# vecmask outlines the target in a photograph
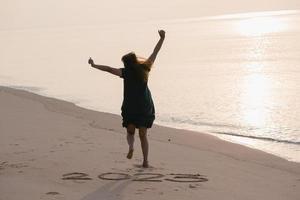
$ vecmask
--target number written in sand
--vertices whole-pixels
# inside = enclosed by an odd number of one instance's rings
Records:
[[[163,174],[155,173],[138,173],[133,175],[134,178],[131,180],[135,181],[139,181],[152,182],[162,182],[161,178],[160,180],[159,178],[165,177],[164,176]]]
[[[73,172],[74,173],[70,173],[64,174],[62,179],[65,180],[92,180],[92,178],[88,177],[89,175],[85,173]]]
[[[99,175],[98,178],[105,180],[123,180],[130,179],[131,176],[129,174],[121,173],[112,173],[108,172],[110,173],[104,173]]]
[[[204,182],[208,181],[208,179],[203,177],[203,175],[197,174],[168,174],[174,177],[170,178],[166,178],[165,180],[175,182]]]
[[[144,182],[162,182],[163,180],[167,181],[183,183],[201,182],[205,182],[209,180],[205,176],[198,174],[169,174],[165,175],[158,173],[138,173],[131,175],[125,173],[109,172],[107,173],[103,173],[99,175],[98,176],[99,179],[106,180],[120,181],[121,180],[128,180]],[[90,178],[88,174],[84,173],[75,172],[73,173],[64,174],[62,178],[64,180],[92,180],[92,178]]]

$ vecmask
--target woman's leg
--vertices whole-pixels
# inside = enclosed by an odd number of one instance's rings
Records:
[[[149,147],[147,137],[147,128],[145,127],[140,127],[139,129],[139,133],[141,144],[144,160],[143,161],[143,167],[148,167],[148,155]]]
[[[131,159],[133,155],[134,145],[134,141],[135,127],[136,129],[135,125],[131,124],[128,124],[127,129],[127,141],[129,146],[129,150],[127,156],[128,159]]]

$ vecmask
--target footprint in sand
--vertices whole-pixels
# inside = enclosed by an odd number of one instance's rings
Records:
[[[19,146],[19,144],[15,143],[17,144],[10,144],[10,146]]]
[[[125,163],[125,161],[120,160],[116,160],[118,161],[115,161],[115,163]]]
[[[91,142],[87,142],[86,144],[93,145],[95,143]]]
[[[9,163],[5,161],[5,162],[0,163],[0,170],[6,169],[5,168],[8,164]]]
[[[28,153],[25,151],[17,151],[15,152],[12,153],[17,155],[20,154]]]
[[[9,167],[18,169],[21,168],[28,167],[28,165],[21,163],[17,163],[15,164],[10,164],[8,165]]]
[[[61,193],[57,192],[47,192],[46,195],[59,195]]]
[[[154,188],[144,188],[142,189],[137,189],[135,193],[136,194],[142,194],[149,191],[153,191],[156,189]]]
[[[151,171],[156,169],[158,169],[150,165],[146,168],[144,167],[140,164],[135,164],[133,165],[135,168],[139,168],[135,171],[140,172],[142,172],[146,170],[149,171]]]
[[[198,187],[200,185],[198,184],[189,184],[189,188],[194,189]]]
[[[113,152],[108,152],[111,154],[120,154],[120,152],[112,151]]]
[[[1,163],[0,164],[0,170],[3,170],[7,168],[13,168],[18,169],[27,167],[29,166],[23,163],[18,163],[10,164],[7,162],[3,162]],[[22,170],[19,171],[20,174],[20,172],[21,171],[23,172]]]

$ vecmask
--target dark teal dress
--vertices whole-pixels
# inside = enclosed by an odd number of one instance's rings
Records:
[[[142,127],[151,128],[155,117],[155,109],[152,98],[151,93],[148,87],[148,83],[142,80],[136,78],[136,74],[134,69],[128,68],[122,68],[122,75],[124,88],[123,91],[123,101],[121,110],[122,112],[121,114],[123,118],[123,124],[122,122],[123,127],[127,127],[129,123],[130,124],[134,124],[137,128]]]

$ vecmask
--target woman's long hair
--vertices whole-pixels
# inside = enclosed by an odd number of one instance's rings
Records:
[[[122,57],[122,60],[124,64],[125,68],[132,69],[134,70],[138,79],[143,81],[146,82],[148,81],[149,72],[150,72],[152,66],[152,62],[148,61],[148,60],[141,57],[137,57],[135,53],[134,52],[130,52]]]

